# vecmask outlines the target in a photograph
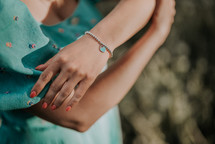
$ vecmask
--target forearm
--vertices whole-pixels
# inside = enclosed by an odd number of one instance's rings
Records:
[[[80,108],[84,109],[86,118],[87,118],[85,123],[87,127],[91,126],[94,122],[106,112],[113,107],[119,103],[124,97],[130,89],[132,87],[144,68],[147,64],[153,55],[163,42],[160,38],[160,34],[155,32],[151,26],[151,29],[121,58],[115,63],[106,70],[105,72],[98,76],[98,77],[91,87],[90,87],[85,95],[83,100],[79,104]]]
[[[90,31],[102,40],[108,47],[113,50],[120,45],[126,41],[141,29],[145,26],[151,17],[154,11],[155,5],[155,0],[121,0],[115,8],[102,20]]]
[[[68,101],[71,97],[68,98],[60,108],[53,111],[49,108],[45,110],[41,108],[41,103],[38,104],[28,109],[35,114],[47,120],[62,126],[67,127],[81,131],[85,131],[88,128],[100,117],[111,108],[120,102],[120,101],[130,89],[154,53],[161,44],[160,39],[158,34],[154,32],[153,27],[150,28],[150,29],[127,53],[107,70],[104,73],[100,74],[96,80],[88,90],[85,94],[81,101],[77,104],[68,112],[65,111],[66,105]]]

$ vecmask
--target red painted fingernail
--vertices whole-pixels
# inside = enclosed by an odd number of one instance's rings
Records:
[[[40,66],[39,64],[36,68],[35,66],[35,69],[39,69],[43,64],[42,64]]]
[[[55,110],[56,108],[55,104],[54,106],[53,104],[51,107],[52,110]]]
[[[71,110],[72,107],[71,106],[67,106],[66,110],[67,112]]]
[[[48,105],[45,101],[42,106],[43,109],[46,109]]]
[[[31,98],[34,98],[36,96],[36,92],[34,91],[32,91],[30,95]]]

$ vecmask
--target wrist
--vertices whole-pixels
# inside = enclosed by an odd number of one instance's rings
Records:
[[[81,42],[80,43],[85,45],[86,48],[86,46],[96,53],[100,55],[105,58],[105,59],[110,57],[110,55],[107,51],[103,52],[100,51],[100,49],[101,45],[89,35],[86,34],[84,35],[77,40],[77,42]]]
[[[156,25],[157,24],[152,24],[149,29],[148,32],[152,34],[150,35],[154,35],[157,39],[158,43],[160,43],[160,45],[162,45],[168,36],[168,35],[170,31],[169,29],[168,31],[168,28]]]
[[[112,50],[107,47],[107,45],[106,45],[95,35],[89,31],[87,31],[86,30],[85,35],[88,35],[93,39],[99,44],[99,48],[100,52],[104,53],[107,52],[109,53],[109,58],[112,58],[113,57],[113,53]]]
[[[152,29],[154,33],[158,34],[159,35],[165,39],[166,39],[169,34],[170,30],[170,26],[164,25],[153,23],[152,24],[150,27],[150,29]]]
[[[117,46],[116,41],[117,41],[113,34],[114,33],[113,30],[106,31],[103,27],[98,25],[99,26],[97,26],[90,30],[90,32],[97,36],[106,46],[108,46],[109,49],[113,52]]]

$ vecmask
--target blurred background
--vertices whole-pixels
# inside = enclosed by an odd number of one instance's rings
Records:
[[[215,21],[215,0],[176,0],[176,4],[177,13],[171,33],[164,45],[159,49],[145,69],[131,90],[120,104],[120,108],[125,144],[215,144],[215,122],[214,118],[215,108],[215,100],[214,96],[215,92]],[[123,55],[129,48],[133,44],[143,35],[145,30],[143,30],[115,51],[115,57],[109,62],[111,64]],[[104,16],[113,9],[117,2],[106,1],[98,4],[98,7]]]

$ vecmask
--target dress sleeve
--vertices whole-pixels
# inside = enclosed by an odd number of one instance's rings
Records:
[[[50,84],[53,80],[49,82],[43,90],[38,96],[34,98],[30,98],[30,91],[35,83],[42,72],[34,69],[37,65],[44,63],[49,59],[55,55],[59,50],[54,47],[52,42],[43,34],[38,24],[29,11],[25,4],[18,0],[0,0],[0,64],[0,110],[10,110],[26,108],[39,102],[42,97],[44,96],[47,91]]]

